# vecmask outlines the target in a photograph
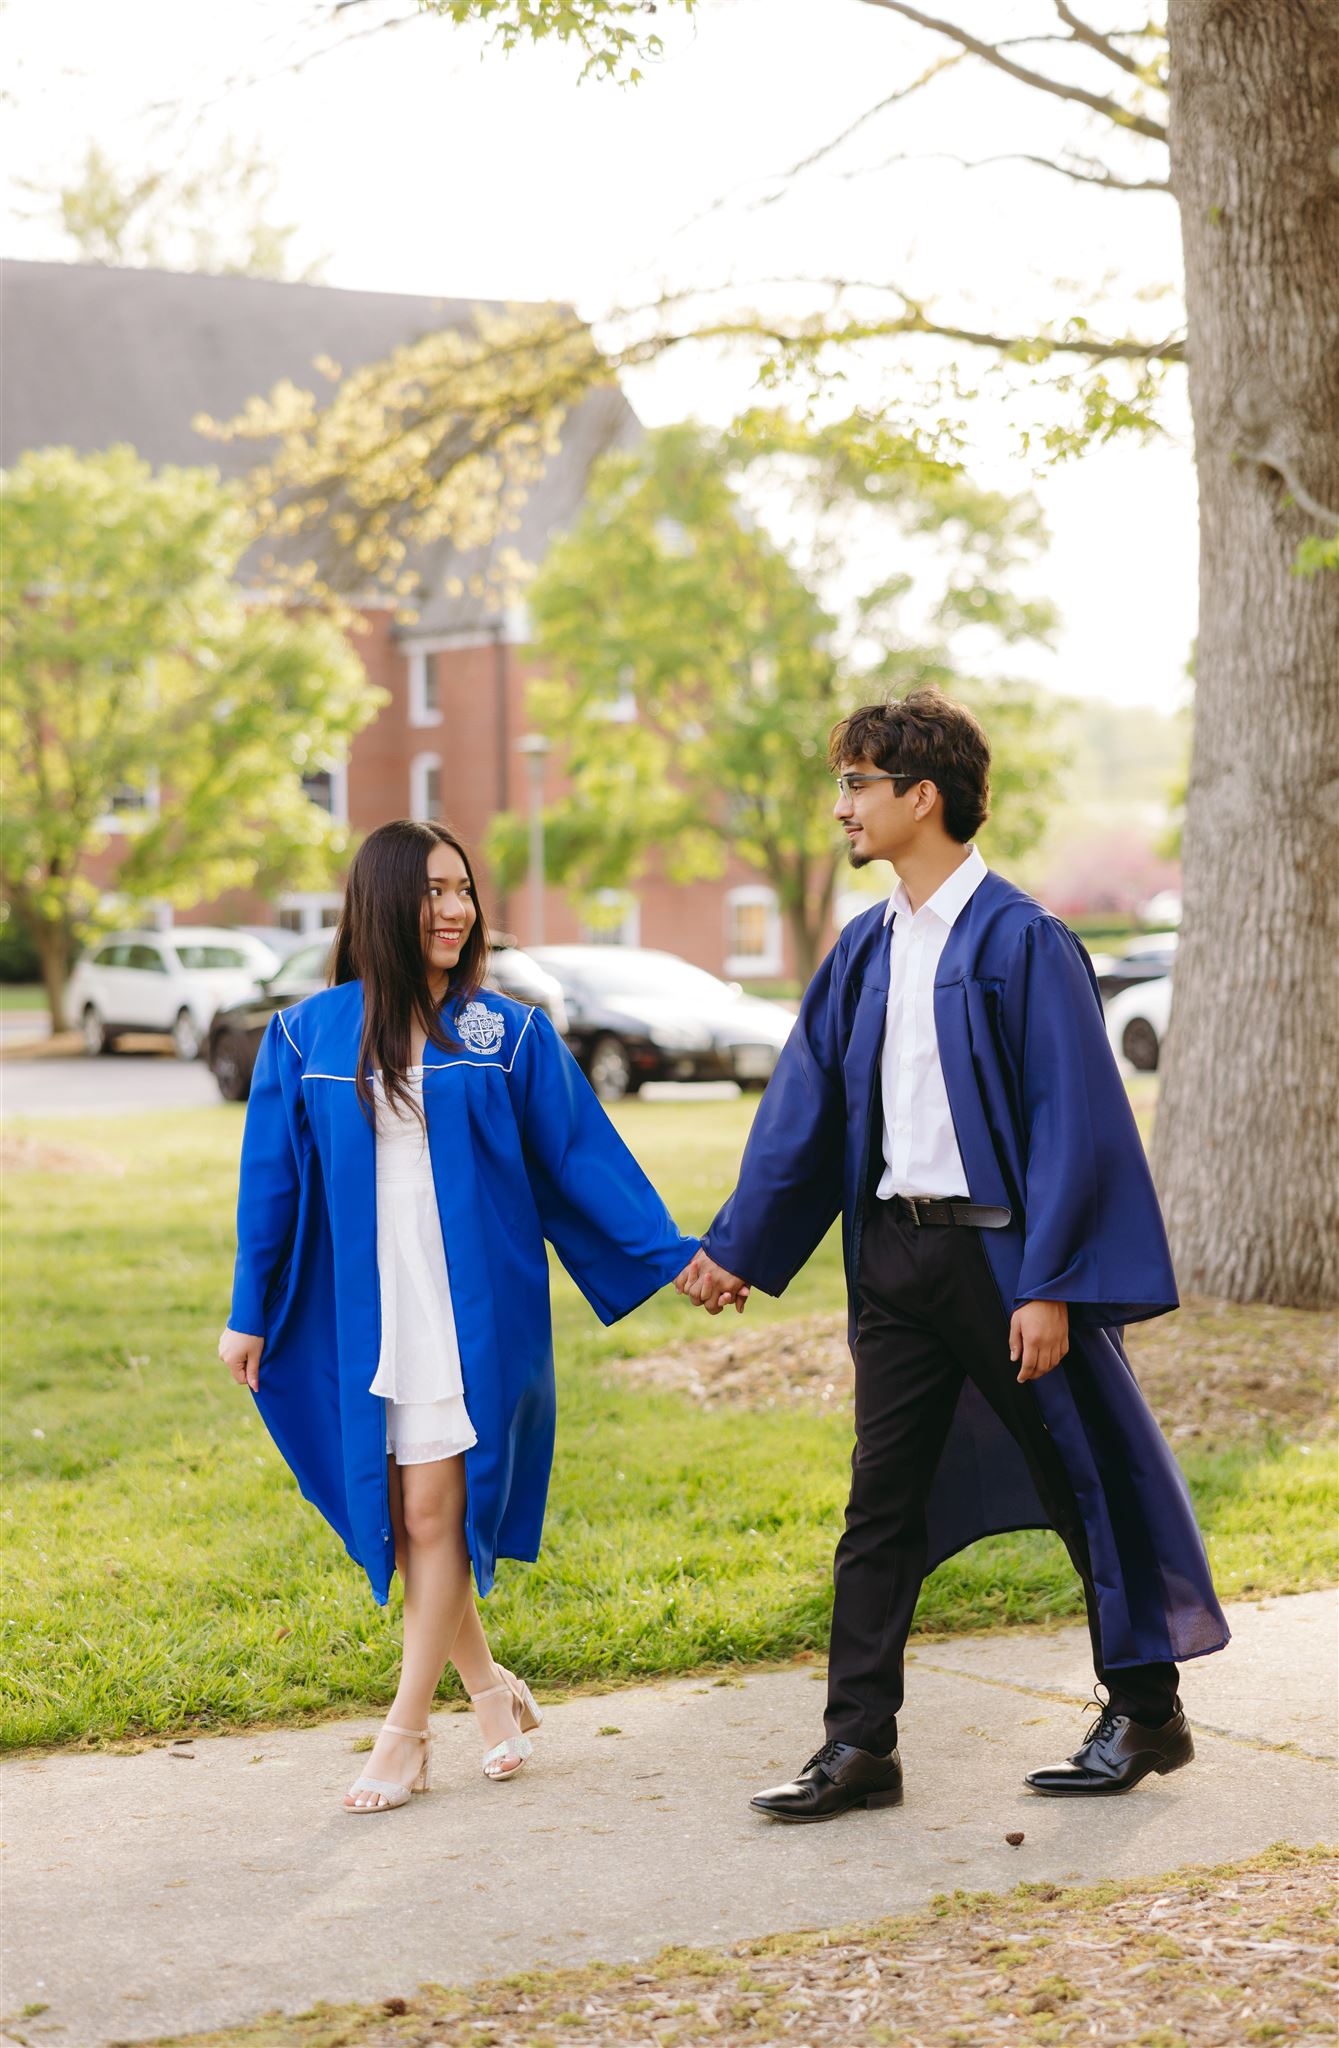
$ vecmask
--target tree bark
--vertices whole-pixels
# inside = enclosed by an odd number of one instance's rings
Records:
[[[1295,574],[1298,542],[1339,522],[1339,32],[1324,0],[1171,0],[1172,180],[1181,213],[1186,269],[1189,374],[1200,492],[1200,606],[1194,735],[1184,838],[1184,921],[1153,1157],[1181,1287],[1231,1299],[1313,1307],[1339,1300],[1339,573]]]
[[[70,946],[68,936],[62,929],[36,920],[31,927],[33,941],[38,954],[43,983],[50,1013],[50,1026],[53,1036],[67,1029],[65,1009],[70,967]]]

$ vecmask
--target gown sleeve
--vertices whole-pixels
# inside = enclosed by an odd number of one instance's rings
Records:
[[[691,1262],[699,1241],[681,1233],[652,1184],[614,1127],[582,1072],[545,1013],[533,1011],[516,1058],[516,1104],[528,1177],[544,1235],[601,1321],[609,1325],[632,1311]]]
[[[761,1100],[742,1159],[737,1186],[705,1233],[704,1249],[725,1270],[773,1295],[780,1295],[819,1245],[842,1207],[846,1099],[837,1029],[839,964],[842,951],[840,940],[817,970]]]
[[[1065,1301],[1075,1322],[1109,1328],[1154,1317],[1178,1306],[1177,1290],[1160,1209],[1131,1107],[1109,1042],[1092,966],[1075,937],[1057,919],[1041,916],[1021,934],[1004,992],[1005,1028],[1020,1072],[1026,1149],[1025,1234],[1015,1305],[1032,1300]]]
[[[242,1145],[237,1216],[237,1249],[229,1327],[243,1334],[266,1336],[266,1298],[293,1244],[298,1212],[300,1185],[301,1056],[276,1012],[265,1031],[254,1068]]]

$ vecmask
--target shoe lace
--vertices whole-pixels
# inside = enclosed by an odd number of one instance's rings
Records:
[[[807,1761],[802,1770],[801,1776],[814,1768],[836,1760],[843,1746],[839,1741],[829,1740]]]
[[[1114,1732],[1117,1716],[1109,1698],[1103,1699],[1098,1687],[1094,1686],[1092,1699],[1086,1703],[1086,1710],[1095,1715],[1084,1735],[1084,1746],[1103,1739]]]

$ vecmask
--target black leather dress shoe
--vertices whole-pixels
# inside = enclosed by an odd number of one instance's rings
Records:
[[[1194,1757],[1193,1737],[1181,1708],[1161,1727],[1145,1727],[1105,1706],[1082,1746],[1069,1761],[1026,1774],[1025,1783],[1040,1793],[1058,1796],[1115,1794],[1129,1790],[1150,1774],[1164,1775],[1189,1763]]]
[[[876,1808],[900,1804],[903,1796],[902,1773],[897,1750],[882,1756],[836,1741],[829,1741],[812,1757],[795,1780],[753,1796],[750,1806],[771,1818],[788,1822],[815,1822],[830,1819],[857,1807]]]

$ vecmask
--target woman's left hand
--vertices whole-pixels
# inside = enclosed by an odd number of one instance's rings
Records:
[[[265,1340],[261,1337],[238,1332],[226,1327],[219,1339],[218,1356],[228,1367],[235,1382],[240,1386],[245,1385],[253,1392],[257,1391],[260,1359]]]

